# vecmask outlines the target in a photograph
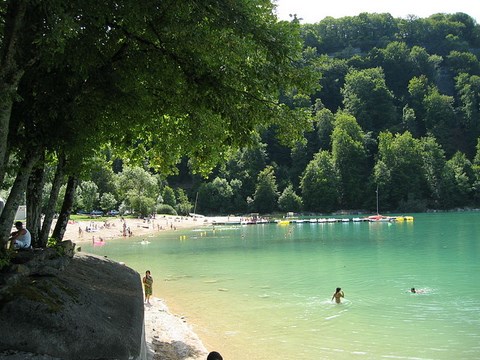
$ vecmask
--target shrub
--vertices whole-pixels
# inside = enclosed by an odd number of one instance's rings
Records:
[[[167,204],[159,204],[158,206],[157,204],[156,210],[157,214],[178,215],[175,209],[171,206]]]
[[[58,243],[57,239],[49,237],[47,241],[47,248],[51,248],[55,250],[57,256],[61,256],[65,255],[65,250],[63,246]]]

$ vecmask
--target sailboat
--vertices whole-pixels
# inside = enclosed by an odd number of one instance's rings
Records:
[[[389,222],[396,221],[396,219],[395,217],[391,217],[385,216],[379,214],[379,191],[378,186],[377,184],[376,193],[376,215],[369,216],[367,219],[372,222]]]
[[[206,217],[204,215],[196,214],[196,210],[198,198],[198,191],[196,194],[196,198],[194,206],[194,211],[193,213],[189,213],[189,216],[193,217],[194,219],[198,218],[202,218]]]
[[[384,216],[379,214],[379,193],[378,186],[377,184],[376,193],[376,209],[377,214],[367,217],[368,221],[375,222],[391,222],[400,221],[398,222],[407,221],[413,221],[413,216]]]

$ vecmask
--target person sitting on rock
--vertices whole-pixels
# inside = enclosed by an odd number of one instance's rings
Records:
[[[26,249],[30,248],[31,244],[31,235],[29,231],[25,228],[23,228],[23,224],[20,220],[14,223],[17,230],[17,231],[12,232],[10,236],[9,241],[11,241],[11,247],[14,249]]]

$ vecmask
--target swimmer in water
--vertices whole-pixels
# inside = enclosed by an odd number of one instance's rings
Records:
[[[413,286],[410,290],[411,293],[424,293],[424,290],[420,289],[415,289]]]
[[[344,298],[344,292],[340,289],[342,288],[338,287],[332,297],[332,302],[334,298],[337,304],[340,304],[341,302],[341,298]]]

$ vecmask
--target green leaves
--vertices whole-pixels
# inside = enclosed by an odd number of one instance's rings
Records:
[[[257,180],[257,184],[254,195],[254,209],[261,213],[266,213],[271,212],[276,210],[278,197],[279,196],[277,186],[274,170],[272,166],[268,166],[259,173]]]
[[[369,175],[367,164],[367,155],[363,132],[354,117],[346,113],[338,112],[335,117],[335,126],[331,137],[332,141],[332,155],[335,167],[339,174],[342,192],[342,205],[352,208],[361,208],[363,204],[364,198],[362,195]]]
[[[314,158],[307,166],[302,176],[301,181],[302,197],[304,205],[304,209],[308,211],[323,212],[328,212],[332,211],[338,207],[340,195],[339,192],[340,186],[338,173],[335,168],[331,154],[326,151],[321,151],[315,155]]]
[[[256,130],[275,124],[283,141],[295,141],[301,138],[304,130],[310,126],[308,100],[288,108],[279,102],[280,92],[305,101],[304,95],[315,85],[315,75],[301,57],[302,46],[298,23],[279,22],[274,15],[272,2],[264,0],[226,2],[222,0],[162,2],[114,1],[97,2],[86,0],[68,2],[50,1],[39,8],[37,3],[27,3],[27,12],[30,22],[25,23],[25,38],[33,39],[32,55],[35,66],[27,71],[19,91],[24,100],[17,117],[32,119],[28,134],[41,141],[40,146],[66,152],[73,163],[83,166],[83,159],[92,156],[95,149],[107,144],[133,161],[142,161],[145,157],[160,171],[170,174],[183,156],[189,156],[193,170],[206,174],[218,163],[224,160],[227,150],[248,144]]]
[[[393,95],[386,85],[382,68],[371,68],[363,70],[352,70],[345,76],[345,84],[342,91],[345,110],[354,116],[365,131],[375,130],[376,131],[383,129],[394,123],[396,113],[393,101]]]

